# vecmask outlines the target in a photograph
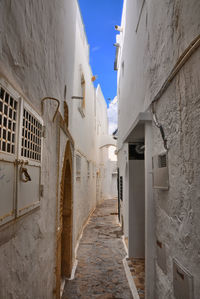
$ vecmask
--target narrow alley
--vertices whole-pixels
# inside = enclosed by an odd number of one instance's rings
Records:
[[[116,0],[102,1],[80,0],[0,0],[0,266],[0,299],[193,299],[200,299],[200,48],[200,0]]]
[[[90,219],[88,224],[85,229],[79,247],[77,256],[78,264],[74,279],[67,282],[63,294],[62,299],[71,299],[80,298],[84,299],[89,298],[100,298],[104,299],[113,298],[120,298],[127,299],[132,297],[125,274],[122,261],[126,254],[123,243],[121,238],[122,232],[117,220],[117,200],[113,199],[108,199],[98,206]]]

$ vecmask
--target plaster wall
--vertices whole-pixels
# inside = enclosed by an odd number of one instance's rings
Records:
[[[98,200],[98,204],[99,203],[104,199],[106,199],[110,197],[110,193],[108,191],[108,181],[111,181],[111,165],[109,164],[108,153],[108,146],[101,147],[102,145],[102,140],[108,140],[108,124],[107,107],[101,88],[99,84],[96,91],[96,121],[97,139],[98,153],[97,160],[99,164],[99,170],[98,179],[100,187],[100,192]]]
[[[200,60],[200,51],[198,50],[185,65],[157,104],[157,112],[160,120],[164,126],[168,142],[169,150],[168,154],[169,172],[169,191],[154,191],[154,197],[156,208],[156,236],[166,247],[166,256],[167,272],[165,275],[157,264],[156,270],[157,278],[157,294],[158,298],[174,298],[172,284],[173,280],[172,267],[172,259],[176,258],[182,266],[190,272],[194,280],[194,299],[199,298],[200,294],[199,288],[200,286],[200,274],[199,270],[200,260],[199,254],[200,250],[200,239],[199,241],[200,229],[199,196],[200,192],[199,187],[200,170],[199,154],[200,148],[199,135],[200,123],[199,119],[200,111],[199,99],[200,91],[200,76],[198,67]],[[153,137],[154,141],[157,146],[153,148],[153,154],[157,154],[163,151],[163,145],[158,130],[154,126],[153,131]]]
[[[102,185],[102,197],[105,199],[112,198],[116,198],[117,196],[117,167],[116,162],[112,161],[107,158],[105,162],[104,173]]]
[[[119,114],[118,118],[119,126],[119,145],[120,147],[124,135],[127,133],[131,125],[139,113],[147,110],[154,97],[161,87],[167,76],[177,61],[179,57],[192,40],[199,34],[199,16],[200,6],[199,1],[195,0],[188,2],[187,0],[181,1],[166,1],[164,4],[157,0],[145,1],[143,6],[141,6],[141,1],[137,0],[131,1],[127,0],[124,4],[122,19],[123,32],[121,32],[119,37],[120,43],[118,82]]]
[[[107,107],[101,88],[99,84],[96,91],[96,114],[97,128],[97,132],[99,145],[100,147],[100,137],[106,135],[108,135],[108,120],[107,111]],[[104,121],[101,120],[103,119]]]
[[[71,146],[73,162],[73,258],[76,244],[84,223],[96,205],[96,170],[102,167],[98,140],[107,131],[107,107],[99,86],[96,91],[91,81],[92,73],[89,63],[89,48],[79,8],[77,1],[72,0],[50,1],[45,0],[41,2],[31,1],[3,1],[0,4],[0,75],[17,90],[42,117],[46,128],[46,135],[43,142],[43,150],[41,179],[44,190],[39,208],[16,220],[0,227],[0,255],[1,269],[5,269],[0,274],[0,298],[51,298],[55,297],[56,280],[55,282],[57,246],[56,239],[60,226],[60,188],[65,149],[67,142],[70,138],[66,130],[60,128],[58,115],[53,124],[52,120],[58,104],[50,100],[44,102],[44,112],[42,116],[41,99],[48,96],[57,98],[60,102],[59,111],[64,118],[64,100],[68,104],[69,130],[74,141],[74,147]],[[72,99],[72,96],[81,96],[81,73],[83,73],[85,81],[85,103],[84,116],[78,109],[81,105],[80,100]],[[76,179],[76,153],[81,154],[81,179]],[[99,138],[97,134],[97,123],[100,125]],[[106,159],[106,150],[103,154],[103,159]]]
[[[110,144],[115,144],[115,142],[108,132],[108,123],[107,106],[103,94],[99,85],[96,92],[97,108],[96,116],[97,130],[97,142],[99,149],[99,154],[98,159],[100,167],[101,195],[101,200],[110,198],[117,197],[117,177],[115,173],[117,172],[117,167],[116,162],[112,161],[109,157],[109,152]],[[107,144],[107,145],[102,147],[101,146]]]
[[[89,65],[88,56],[88,46],[84,31],[84,26],[81,19],[80,13],[76,23],[76,40],[75,63],[74,75],[73,96],[81,96],[81,75],[83,74],[85,82],[85,104],[84,115],[81,115],[79,110],[82,105],[83,100],[75,99],[73,100],[73,118],[72,133],[75,143],[76,151],[81,157],[81,177],[74,180],[74,198],[76,198],[74,205],[74,230],[75,240],[77,240],[81,232],[82,227],[88,216],[88,211],[92,211],[96,204],[96,198],[95,189],[92,187],[95,185],[93,176],[88,177],[87,163],[94,163],[96,159],[95,154],[96,154],[95,133],[94,104],[94,96],[95,90],[91,81],[92,73]],[[74,170],[74,176],[76,179],[76,167]],[[74,161],[76,164],[76,157],[74,157]]]
[[[30,102],[31,106],[41,114],[41,99],[46,96],[53,96],[58,98],[61,102],[60,110],[63,114],[64,89],[67,84],[67,100],[71,98],[73,83],[72,72],[73,74],[75,42],[74,38],[76,14],[77,8],[74,1],[50,1],[45,0],[41,2],[33,1],[0,1],[0,46],[1,74]],[[56,229],[56,219],[57,161],[58,151],[56,139],[58,135],[56,124],[51,122],[57,105],[49,102],[45,104],[43,120],[46,127],[46,136],[43,147],[42,176],[42,183],[44,187],[44,192],[39,209],[35,210],[19,219],[0,228],[1,232],[0,261],[1,265],[0,282],[0,298],[53,298],[55,283]],[[65,142],[60,146],[65,147]],[[69,101],[69,110],[71,106]]]
[[[81,157],[81,177],[74,180],[74,230],[75,240],[77,240],[80,234],[83,225],[88,218],[89,212],[93,211],[96,205],[96,203],[102,200],[103,188],[102,181],[104,177],[106,165],[103,165],[103,161],[108,157],[107,149],[102,151],[99,147],[99,142],[102,138],[102,135],[106,134],[108,125],[107,116],[107,109],[104,97],[100,87],[95,88],[91,79],[93,75],[89,62],[89,47],[85,33],[85,31],[79,11],[78,12],[76,27],[75,67],[74,72],[73,96],[81,96],[81,76],[84,75],[85,85],[85,107],[80,114],[80,108],[82,105],[82,100],[76,99],[72,99],[73,103],[73,122],[71,130],[75,143],[75,154],[79,154]],[[76,179],[76,166],[75,164],[74,172],[74,176]],[[90,175],[88,175],[88,164],[89,162]],[[98,191],[96,196],[96,188],[98,184]],[[76,163],[76,159],[74,159],[74,164]]]
[[[92,76],[93,76],[89,62],[89,48],[85,34],[84,27],[81,18],[79,10],[78,15],[76,23],[76,33],[75,62],[74,75],[72,74],[74,79],[73,90],[73,96],[81,96],[81,75],[85,76],[84,77],[85,83],[85,109],[83,109],[83,116],[78,109],[81,107],[83,100],[79,99],[70,99],[73,103],[73,120],[72,127],[71,131],[76,144],[76,148],[80,150],[88,157],[94,159],[95,154],[96,150],[95,139],[95,89],[92,81],[91,80]]]
[[[150,213],[146,212],[146,225],[150,224],[152,230],[155,220],[156,238],[166,245],[166,274],[162,271],[157,262],[155,262],[156,270],[155,280],[150,274],[147,283],[148,287],[147,292],[148,298],[167,298],[174,299],[173,286],[173,258],[177,259],[182,266],[190,272],[194,280],[194,299],[199,298],[200,275],[199,270],[199,230],[200,226],[199,219],[199,169],[199,140],[198,136],[199,128],[199,86],[200,76],[198,67],[200,59],[198,48],[170,84],[168,88],[158,101],[155,108],[159,121],[163,126],[168,142],[169,150],[168,154],[169,172],[169,191],[154,190],[153,196],[146,193],[146,204],[149,208]],[[151,102],[159,90],[180,56],[190,43],[200,33],[200,1],[167,1],[163,2],[155,0],[145,1],[136,31],[135,24],[138,1],[132,1],[126,0],[122,20],[126,26],[120,35],[121,43],[121,52],[119,58],[118,87],[119,115],[118,165],[121,173],[125,173],[123,163],[126,156],[124,152],[125,145],[122,144],[123,139],[139,113],[148,110]],[[163,142],[159,130],[153,125],[153,137],[150,128],[145,137],[152,148],[153,155],[164,152]],[[153,249],[155,240],[152,235],[152,241],[146,237],[146,255],[150,261],[150,252],[158,258]],[[146,188],[150,189],[148,176],[150,168],[149,163],[145,165]],[[123,203],[122,216],[127,219],[125,203]],[[151,289],[151,278],[156,285],[154,290]],[[148,273],[150,273],[150,264],[148,263]],[[151,262],[152,272],[154,272],[154,266]],[[151,153],[150,147],[146,154]],[[126,223],[124,227],[126,233]]]
[[[146,73],[145,66],[147,62],[147,56],[146,50],[148,45],[148,39],[146,27],[146,22],[145,18],[141,18],[141,25],[145,30],[142,31],[142,34],[137,34],[135,31],[137,22],[134,20],[138,19],[138,9],[137,4],[142,1],[126,1],[126,5],[124,5],[124,10],[123,12],[126,16],[126,20],[123,21],[124,27],[123,28],[123,32],[120,33],[121,45],[119,61],[118,84],[118,100],[119,98],[118,106],[118,122],[119,126],[118,135],[118,143],[119,149],[122,145],[122,141],[124,136],[128,130],[131,126],[134,119],[136,119],[138,112],[143,110],[144,101],[145,97]],[[143,14],[145,14],[146,8],[145,6],[143,9]],[[138,100],[133,100],[136,98]]]

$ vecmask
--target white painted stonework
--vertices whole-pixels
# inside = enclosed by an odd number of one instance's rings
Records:
[[[38,114],[43,121],[44,131],[42,139],[43,145],[41,167],[41,185],[38,191],[39,206],[20,218],[13,216],[15,219],[3,225],[0,222],[0,298],[31,298],[55,298],[56,286],[56,269],[57,235],[60,229],[60,199],[62,172],[66,145],[69,140],[72,154],[73,214],[72,237],[72,258],[75,263],[75,249],[83,228],[90,214],[99,202],[116,192],[109,192],[103,189],[106,181],[112,180],[112,174],[113,166],[108,164],[108,151],[106,147],[100,148],[99,143],[103,135],[108,135],[107,107],[99,85],[96,90],[91,80],[93,75],[89,63],[89,48],[77,1],[72,0],[52,1],[47,0],[41,1],[13,1],[2,0],[0,4],[0,77],[8,83]],[[59,125],[59,113],[64,119],[64,101],[68,106],[69,125],[67,129]],[[81,74],[85,78],[85,104],[83,109],[83,100],[76,98],[84,95],[81,85]],[[60,102],[59,111],[55,114],[59,102],[49,99],[45,100],[42,112],[41,101],[45,97],[54,97]],[[77,178],[76,167],[76,155],[81,157],[80,174]],[[0,195],[0,201],[6,200],[6,196]],[[1,159],[4,153],[0,152]]]
[[[117,40],[120,44],[118,60],[118,142],[118,167],[124,183],[123,188],[123,202],[121,202],[121,209],[125,236],[129,238],[129,208],[130,194],[128,193],[130,180],[129,173],[128,143],[144,142],[145,148],[145,241],[146,293],[145,298],[175,299],[176,282],[173,275],[174,259],[177,259],[182,268],[187,270],[191,274],[193,281],[191,288],[192,298],[196,299],[200,298],[200,260],[199,256],[200,248],[200,230],[199,187],[200,167],[199,152],[200,144],[199,140],[200,114],[199,100],[200,88],[200,73],[199,69],[200,51],[198,38],[200,30],[200,2],[196,0],[188,1],[166,1],[152,0],[148,1],[130,0],[125,0],[123,10],[121,26],[123,30],[117,36]],[[140,113],[152,112],[152,102],[156,98],[154,108],[158,121],[162,125],[167,141],[168,149],[169,191],[153,189],[152,176],[152,157],[166,151],[163,142],[160,131],[151,120],[138,121]],[[176,71],[175,76],[169,80],[164,91],[157,95],[172,70]],[[178,69],[174,68],[180,57],[185,50],[189,51],[189,45],[191,50],[184,59],[184,63],[179,64]],[[160,261],[158,244],[167,251],[161,255],[164,260]],[[166,271],[161,270],[161,264],[166,264]],[[195,50],[191,51],[195,43]]]

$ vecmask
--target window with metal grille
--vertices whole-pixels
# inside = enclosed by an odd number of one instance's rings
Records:
[[[42,124],[26,109],[24,109],[23,112],[22,136],[21,143],[21,156],[32,159],[32,160],[41,161],[41,148],[42,128]]]
[[[16,130],[17,114],[18,104],[16,100],[2,87],[0,87],[0,151],[2,151],[6,153],[15,154],[15,150]]]
[[[1,198],[0,203],[0,225],[20,216],[39,206],[40,201],[41,160],[42,154],[42,127],[43,121],[36,111],[21,97],[11,85],[2,78],[0,78],[0,179]]]

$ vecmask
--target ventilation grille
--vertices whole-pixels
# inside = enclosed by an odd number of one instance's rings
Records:
[[[167,153],[163,153],[153,157],[152,161],[153,171],[153,186],[155,189],[168,190],[169,188],[169,181],[168,164],[168,160]]]
[[[159,155],[158,158],[158,167],[160,168],[167,167],[167,155],[165,154],[163,155]]]
[[[16,130],[17,110],[18,106],[17,101],[13,99],[13,97],[9,94],[1,87],[0,88],[0,151],[7,152],[5,153],[15,154],[15,150]]]
[[[42,126],[40,122],[30,113],[25,109],[23,111],[23,123],[22,130],[21,151],[21,156],[32,159],[32,160],[41,161],[41,144],[42,130]]]

